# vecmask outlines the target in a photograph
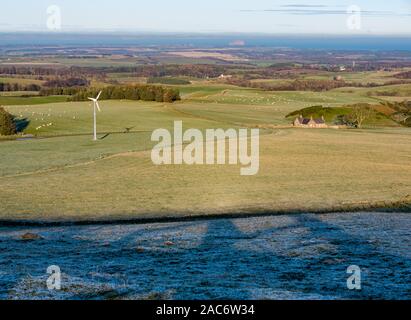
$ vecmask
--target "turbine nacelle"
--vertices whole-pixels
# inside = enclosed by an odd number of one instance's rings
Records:
[[[101,111],[101,109],[98,103],[98,99],[99,99],[102,93],[102,91],[100,91],[97,96],[96,98],[89,98],[91,97],[87,98],[91,101],[93,101],[93,102],[97,108],[100,113]]]

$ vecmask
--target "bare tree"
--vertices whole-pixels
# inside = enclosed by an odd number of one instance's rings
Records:
[[[350,115],[350,120],[351,118],[352,122],[356,124],[358,128],[361,128],[364,122],[365,121],[370,118],[373,112],[373,110],[367,105],[361,104],[359,104],[352,107],[352,111]]]

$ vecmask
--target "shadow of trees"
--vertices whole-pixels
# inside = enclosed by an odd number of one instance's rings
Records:
[[[0,253],[4,262],[2,268],[13,270],[20,265],[32,274],[44,274],[48,265],[57,264],[68,274],[83,279],[85,284],[91,280],[103,283],[120,276],[128,281],[124,289],[127,297],[140,297],[155,292],[158,296],[176,299],[410,299],[411,262],[409,257],[388,250],[380,243],[348,228],[340,222],[310,214],[288,215],[289,223],[277,224],[271,220],[279,217],[261,217],[267,224],[252,225],[258,220],[234,220],[230,219],[149,225],[64,227],[44,231],[49,235],[43,241],[28,243],[0,241]],[[363,272],[363,289],[359,291],[348,291],[346,284],[348,276],[346,270],[349,265],[359,265]],[[91,279],[90,275],[97,269],[102,278]],[[74,292],[71,298],[75,299],[88,297]],[[166,240],[173,241],[173,245],[165,246]],[[16,277],[13,286],[18,283],[20,277]],[[100,233],[100,237],[89,236]],[[118,232],[126,227],[126,232]],[[358,224],[358,229],[365,226]]]
[[[30,123],[29,119],[25,118],[15,118],[14,120],[14,124],[16,128],[16,132],[18,133],[22,133],[29,125]]]

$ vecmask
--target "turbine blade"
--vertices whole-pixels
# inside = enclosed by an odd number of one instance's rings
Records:
[[[101,112],[101,109],[97,101],[96,102],[96,106],[99,112]]]
[[[98,97],[97,95],[96,99],[97,101],[100,97],[102,93],[102,92],[101,90],[98,94]]]
[[[90,100],[94,102],[97,100],[93,98],[87,98]]]

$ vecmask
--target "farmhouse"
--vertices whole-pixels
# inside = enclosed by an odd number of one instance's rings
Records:
[[[295,119],[293,123],[293,124],[295,127],[314,128],[326,128],[328,127],[323,116],[320,118],[314,119],[311,115],[311,118],[305,118],[301,115]]]

